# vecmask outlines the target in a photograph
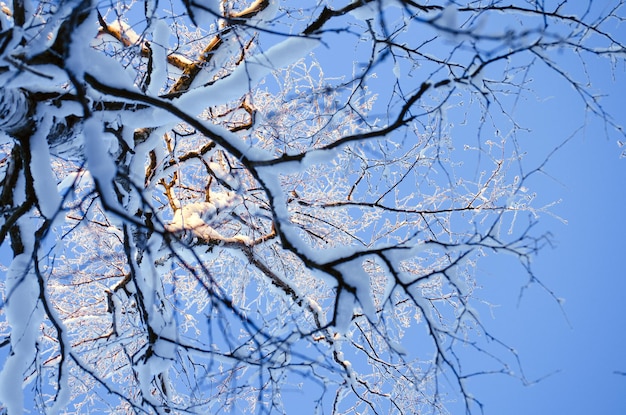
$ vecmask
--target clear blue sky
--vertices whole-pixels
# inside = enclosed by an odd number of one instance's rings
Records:
[[[543,250],[534,263],[536,275],[563,300],[564,316],[549,295],[536,286],[526,291],[518,306],[519,287],[526,281],[522,272],[514,271],[514,275],[507,275],[507,265],[504,261],[491,267],[490,287],[485,288],[501,306],[494,310],[494,319],[484,315],[487,324],[501,339],[518,350],[527,379],[532,380],[554,373],[538,383],[525,387],[518,381],[502,376],[484,377],[474,383],[475,393],[486,405],[487,414],[626,414],[626,376],[616,375],[615,371],[626,372],[626,355],[623,350],[626,337],[626,301],[626,274],[624,266],[626,223],[624,208],[626,204],[626,160],[619,160],[615,144],[599,137],[574,140],[553,159],[551,171],[564,185],[548,184],[544,188],[564,200],[556,210],[568,221],[567,225],[544,218],[542,225],[553,233],[556,248]]]
[[[527,386],[505,376],[485,376],[472,383],[475,396],[483,401],[486,415],[545,414],[626,414],[626,377],[615,372],[626,372],[626,355],[623,350],[626,339],[626,270],[624,263],[626,252],[626,159],[619,159],[620,150],[616,143],[617,135],[606,136],[600,124],[593,120],[585,130],[577,135],[553,156],[545,169],[553,178],[545,176],[535,182],[534,188],[545,200],[563,200],[552,210],[566,220],[567,225],[545,215],[541,219],[541,228],[552,232],[555,248],[545,248],[534,262],[534,272],[559,297],[564,299],[563,314],[553,299],[536,285],[527,290],[518,305],[519,288],[526,282],[525,274],[504,259],[493,259],[483,266],[484,295],[500,306],[493,310],[493,316],[483,315],[485,322],[499,338],[515,348],[519,353],[526,376],[531,381],[552,374],[538,383]],[[535,81],[535,88],[553,98],[543,102],[527,102],[518,116],[533,127],[533,132],[522,139],[537,156],[562,141],[583,122],[583,114],[572,88],[549,77]],[[608,94],[604,102],[616,117],[617,123],[626,124],[625,106],[626,77],[623,66],[616,71],[616,81],[612,82],[608,73],[592,62],[590,70],[597,78],[593,87]]]
[[[495,306],[489,314],[487,307],[480,310],[483,321],[493,335],[517,350],[525,377],[531,384],[525,385],[520,380],[503,375],[488,375],[472,379],[469,390],[483,403],[485,415],[626,414],[626,377],[615,372],[626,372],[626,354],[623,349],[626,338],[626,214],[626,158],[621,159],[616,133],[606,134],[602,123],[592,117],[585,120],[584,105],[572,87],[539,63],[532,74],[536,98],[526,96],[517,106],[515,119],[532,131],[517,135],[523,150],[530,152],[523,162],[526,168],[538,166],[552,150],[572,135],[572,139],[555,153],[545,167],[545,174],[537,174],[531,181],[531,191],[538,192],[538,199],[546,203],[561,200],[551,211],[568,223],[546,214],[541,215],[538,229],[552,234],[553,247],[546,247],[533,261],[534,274],[562,301],[562,309],[549,293],[536,284],[531,285],[519,300],[521,288],[528,282],[528,276],[513,257],[490,257],[479,264],[477,277],[483,288],[475,293]],[[618,124],[626,125],[626,69],[620,66],[611,74],[605,61],[589,61],[587,69],[593,80],[592,90],[607,95],[602,102]],[[327,75],[342,71],[339,61],[326,68]],[[323,51],[317,50],[317,57],[323,59]],[[475,145],[475,134],[468,144]],[[587,126],[574,134],[583,125]]]

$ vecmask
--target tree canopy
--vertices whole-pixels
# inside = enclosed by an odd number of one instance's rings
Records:
[[[608,71],[624,71],[625,38],[617,29],[625,17],[623,1],[414,1],[410,0],[298,1],[257,0],[33,1],[15,0],[0,9],[0,247],[5,268],[2,280],[0,401],[9,415],[29,410],[44,413],[287,413],[296,406],[305,413],[446,413],[461,402],[465,412],[481,412],[480,396],[473,396],[466,380],[494,373],[521,376],[514,346],[503,343],[483,325],[475,307],[481,276],[477,265],[486,255],[513,254],[530,283],[543,285],[531,266],[531,258],[550,240],[534,226],[550,208],[531,187],[552,154],[541,155],[542,162],[529,162],[516,112],[521,100],[548,97],[551,91],[535,89],[534,78],[546,72],[574,88],[587,119],[603,123],[607,137],[623,139],[623,127],[605,107],[591,65],[602,65]],[[556,151],[567,137],[556,137],[552,146]]]

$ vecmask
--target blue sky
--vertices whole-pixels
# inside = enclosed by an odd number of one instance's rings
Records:
[[[570,414],[626,414],[626,376],[614,372],[626,372],[626,355],[623,350],[626,337],[626,269],[622,261],[626,253],[626,185],[626,158],[620,158],[619,135],[612,131],[607,133],[603,122],[585,112],[583,102],[571,86],[538,61],[531,74],[533,80],[529,85],[535,93],[521,97],[513,117],[530,131],[519,131],[516,136],[523,150],[529,152],[523,161],[526,169],[539,166],[549,153],[569,138],[550,158],[543,170],[528,182],[540,205],[558,201],[549,211],[559,218],[543,213],[539,220],[538,231],[550,233],[553,246],[546,246],[533,261],[533,271],[547,289],[533,283],[519,296],[529,277],[514,257],[491,256],[479,264],[477,277],[482,289],[475,294],[494,306],[479,309],[483,322],[492,334],[517,351],[527,384],[516,378],[503,375],[488,375],[475,378],[469,383],[471,393],[484,404],[485,415]],[[606,59],[585,60],[586,69],[592,81],[590,91],[606,96],[600,101],[618,124],[625,124],[626,92],[626,68],[619,66],[610,71]],[[574,56],[556,56],[575,76],[585,76]],[[475,144],[476,136],[465,136],[458,125],[451,129],[453,137],[469,137],[469,144]],[[325,68],[327,75],[342,71],[339,61]],[[318,50],[315,55],[321,59],[326,51]]]
[[[489,269],[491,285],[484,290],[492,293],[501,306],[494,309],[494,319],[486,315],[485,322],[500,338],[518,351],[527,378],[531,381],[550,375],[537,383],[527,386],[518,381],[502,376],[483,377],[474,383],[475,393],[486,405],[485,414],[529,414],[579,413],[626,414],[626,376],[616,375],[614,371],[626,371],[626,356],[623,351],[626,338],[626,304],[623,297],[626,287],[623,259],[625,252],[626,217],[624,217],[626,172],[625,160],[619,160],[615,143],[600,139],[574,139],[554,157],[550,169],[563,184],[546,184],[545,188],[563,199],[557,210],[568,221],[567,225],[551,219],[542,221],[542,226],[552,232],[555,248],[545,248],[533,262],[536,275],[560,298],[564,299],[563,314],[551,296],[535,285],[528,289],[518,304],[519,287],[526,282],[522,271],[506,276],[508,263],[498,261]]]
[[[525,274],[504,258],[491,258],[483,267],[484,295],[499,306],[493,309],[493,316],[483,315],[485,322],[499,338],[517,349],[528,381],[544,379],[528,386],[505,376],[485,376],[473,383],[475,396],[485,403],[485,414],[553,414],[558,413],[581,414],[626,414],[626,377],[615,372],[626,372],[624,345],[626,338],[626,303],[623,296],[626,291],[626,274],[624,265],[626,225],[624,210],[626,203],[626,159],[621,159],[616,134],[606,135],[599,120],[589,120],[588,125],[553,155],[545,169],[548,174],[535,181],[533,188],[543,198],[562,201],[551,210],[565,220],[567,224],[543,214],[539,227],[552,233],[553,248],[545,248],[535,259],[533,265],[535,273],[547,287],[564,300],[562,310],[549,294],[536,285],[530,286],[518,303],[520,289],[527,280]],[[529,148],[531,160],[565,139],[584,122],[584,114],[572,89],[564,83],[555,81],[546,73],[546,79],[537,78],[536,87],[552,98],[543,102],[531,102],[521,109],[518,117],[533,126],[533,132],[521,138]],[[619,123],[624,124],[623,108],[626,102],[622,92],[626,90],[626,78],[623,66],[617,69],[615,81],[594,60],[589,69],[596,78],[592,87],[608,95],[603,101]]]
[[[624,265],[626,225],[626,158],[621,159],[615,131],[607,133],[602,122],[585,111],[579,96],[570,85],[538,61],[530,75],[535,96],[528,94],[519,100],[514,116],[529,132],[518,131],[517,138],[523,150],[528,151],[523,163],[527,169],[538,166],[550,152],[570,137],[569,141],[553,154],[543,171],[528,182],[540,205],[561,200],[549,210],[563,220],[542,213],[538,227],[539,231],[550,232],[553,247],[546,247],[533,261],[533,272],[562,302],[562,308],[549,292],[534,284],[525,290],[520,301],[520,290],[528,282],[528,276],[513,257],[491,256],[479,264],[476,277],[483,288],[475,294],[494,306],[479,309],[483,322],[492,334],[517,351],[527,384],[518,379],[502,375],[488,375],[475,378],[470,382],[470,390],[484,405],[485,415],[548,414],[626,414],[626,376],[614,372],[626,372],[624,345],[626,338],[626,269]],[[583,63],[591,81],[590,90],[605,97],[600,101],[618,124],[625,125],[626,92],[626,69],[623,64],[610,68],[606,59],[586,59]],[[586,79],[579,61],[573,54],[555,54],[555,58],[576,78]],[[470,145],[475,144],[476,136],[466,136],[460,124],[451,129],[452,137],[468,137]],[[622,39],[623,28],[617,27],[614,34]]]

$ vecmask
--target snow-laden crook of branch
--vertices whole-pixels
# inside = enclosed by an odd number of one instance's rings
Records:
[[[248,237],[243,235],[225,236],[212,226],[215,217],[223,211],[230,212],[235,205],[241,203],[241,199],[234,194],[218,193],[213,193],[211,202],[199,202],[182,205],[175,213],[172,222],[165,228],[171,232],[181,232],[187,230],[191,231],[196,237],[200,238],[204,241],[211,241],[215,243],[222,243],[249,244],[253,241]]]
[[[27,96],[22,90],[7,88],[0,88],[0,130],[4,131],[10,134],[14,133],[25,127],[28,123],[29,119],[28,115],[29,111],[29,101]]]

